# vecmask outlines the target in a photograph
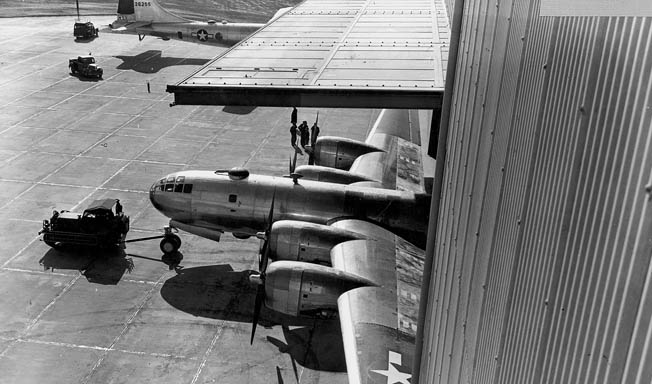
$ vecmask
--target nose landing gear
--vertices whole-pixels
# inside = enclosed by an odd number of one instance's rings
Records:
[[[173,229],[176,230],[176,228],[169,227],[165,227],[165,233],[160,243],[160,249],[163,253],[161,260],[166,264],[172,268],[174,266],[179,264],[183,258],[182,253],[178,251],[181,245],[181,240],[179,236],[173,233]]]
[[[177,229],[173,227],[165,227],[163,235],[142,238],[127,240],[122,243],[135,242],[156,239],[161,239],[160,244],[160,249],[163,253],[161,261],[170,266],[174,265],[178,265],[183,258],[183,256],[179,249],[182,243],[180,237],[176,235]]]
[[[172,227],[165,227],[165,233],[163,238],[160,243],[160,247],[161,251],[165,254],[170,253],[177,252],[181,245],[181,240],[178,235],[172,232]]]

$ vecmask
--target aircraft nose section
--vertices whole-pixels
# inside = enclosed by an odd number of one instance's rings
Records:
[[[169,218],[180,221],[188,220],[191,216],[191,202],[190,193],[192,189],[191,183],[188,183],[184,174],[179,174],[175,173],[167,176],[154,183],[151,187],[149,193],[150,201],[157,210]]]
[[[162,206],[159,200],[160,200],[160,194],[163,192],[164,188],[164,179],[160,180],[162,181],[158,181],[153,184],[152,185],[150,189],[149,194],[150,201],[155,208],[160,211],[162,211]]]

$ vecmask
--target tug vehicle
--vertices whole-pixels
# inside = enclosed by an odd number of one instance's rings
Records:
[[[122,207],[117,199],[103,199],[94,201],[81,214],[64,210],[60,212],[55,210],[51,218],[43,221],[43,227],[39,234],[43,234],[43,241],[51,247],[55,248],[65,245],[100,247],[104,248],[123,245],[126,235],[129,230],[129,217],[122,212]]]
[[[93,23],[89,21],[90,22],[75,22],[73,34],[76,39],[88,39],[94,37],[98,37],[99,32],[99,28],[96,28]]]
[[[88,77],[96,77],[101,79],[103,74],[103,69],[97,65],[94,56],[79,56],[69,60],[69,68],[72,75],[78,73],[83,76]]]

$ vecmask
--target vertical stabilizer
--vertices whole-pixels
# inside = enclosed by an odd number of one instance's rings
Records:
[[[188,22],[189,20],[176,15],[162,7],[156,0],[119,0],[118,11],[119,16],[122,16],[126,19],[136,19],[133,21],[158,22]]]
[[[129,15],[133,15],[134,13],[134,1],[132,0],[119,0],[118,9],[117,13],[120,15],[128,16]]]

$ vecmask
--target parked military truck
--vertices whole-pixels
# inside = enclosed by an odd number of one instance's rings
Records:
[[[95,27],[93,23],[89,21],[90,22],[75,22],[73,34],[76,39],[88,39],[92,37],[98,37],[99,29]]]
[[[43,227],[39,234],[43,234],[43,241],[51,247],[56,248],[65,245],[100,247],[123,246],[126,235],[129,230],[129,217],[123,214],[119,199],[102,199],[94,201],[81,213],[77,213],[64,210],[60,212],[54,211],[52,217],[48,220],[43,220]]]
[[[95,60],[93,56],[79,56],[69,60],[69,68],[71,73],[74,74],[78,73],[83,76],[88,77],[93,77],[102,78],[103,73],[103,69],[97,65]]]

